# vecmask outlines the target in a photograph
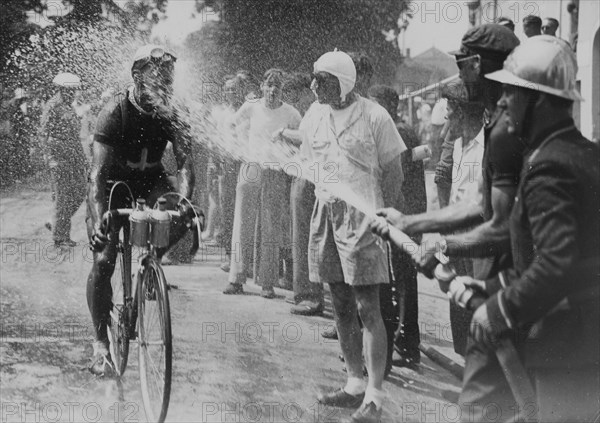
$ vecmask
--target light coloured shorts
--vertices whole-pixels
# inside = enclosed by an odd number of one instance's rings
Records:
[[[326,202],[317,198],[313,211],[311,222],[309,244],[309,277],[311,282],[330,283],[339,283],[344,282],[352,286],[381,284],[389,283],[389,274],[387,252],[387,247],[383,240],[369,230],[369,218],[361,212],[342,201]]]

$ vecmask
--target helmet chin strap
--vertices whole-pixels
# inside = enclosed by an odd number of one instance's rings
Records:
[[[533,128],[534,117],[534,113],[535,109],[540,97],[541,93],[536,91],[532,91],[528,96],[527,102],[527,106],[522,120],[522,123],[518,129],[516,135],[522,137],[525,143],[528,144],[532,141],[530,136]],[[530,133],[524,133],[527,129]]]

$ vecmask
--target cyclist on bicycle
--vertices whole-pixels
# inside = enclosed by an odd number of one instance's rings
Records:
[[[94,136],[92,169],[90,176],[87,204],[88,213],[86,219],[90,244],[93,251],[93,266],[87,282],[87,300],[95,331],[94,354],[89,370],[96,375],[103,375],[114,370],[108,347],[107,325],[111,304],[111,278],[114,271],[118,240],[119,222],[111,226],[111,237],[102,223],[103,214],[108,211],[110,190],[117,181],[124,181],[132,191],[133,199],[126,188],[117,186],[110,205],[112,209],[130,207],[134,199],[143,197],[151,208],[158,198],[167,192],[175,191],[189,199],[192,195],[194,178],[191,156],[191,141],[188,128],[179,118],[172,102],[175,56],[162,47],[155,45],[142,46],[135,54],[132,69],[133,85],[124,93],[106,106],[99,116]],[[160,162],[169,140],[172,144],[177,163],[177,177],[167,174]],[[180,219],[171,230],[170,246],[184,235],[192,218]],[[180,206],[175,199],[170,206],[178,207],[184,216],[191,216],[191,207]]]

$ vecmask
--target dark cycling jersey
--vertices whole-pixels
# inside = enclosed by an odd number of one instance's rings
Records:
[[[128,97],[130,93],[126,92],[117,103],[109,103],[99,115],[94,136],[94,141],[113,147],[115,164],[109,173],[109,178],[120,179],[135,179],[155,176],[156,174],[164,172],[161,162],[167,143],[177,137],[176,128],[180,127],[176,117],[168,119],[143,113],[132,104]]]

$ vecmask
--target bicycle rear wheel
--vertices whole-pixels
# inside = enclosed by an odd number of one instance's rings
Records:
[[[170,309],[167,288],[167,283],[162,268],[154,259],[148,257],[143,275],[140,279],[137,292],[138,306],[138,330],[139,334],[138,343],[140,379],[143,399],[147,420],[161,422],[165,420],[169,405],[171,386],[172,358],[172,346]]]
[[[117,252],[114,272],[111,278],[112,296],[112,300],[110,312],[110,317],[107,329],[109,339],[111,356],[117,373],[120,376],[124,373],[127,365],[129,349],[130,303],[132,282],[131,265],[131,247],[129,243],[129,227],[126,225],[119,230],[119,241],[117,247]]]

